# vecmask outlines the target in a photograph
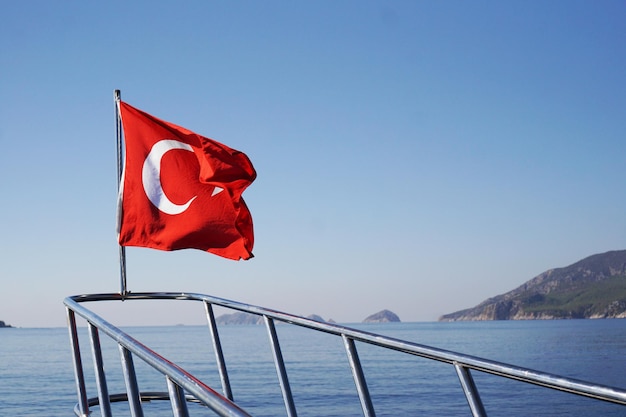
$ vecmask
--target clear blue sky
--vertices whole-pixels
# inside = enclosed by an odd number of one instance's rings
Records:
[[[355,322],[386,307],[406,321],[430,321],[514,288],[549,268],[565,266],[591,254],[626,248],[626,1],[344,1],[124,2],[45,1],[3,2],[0,32],[0,280],[0,319],[21,327],[64,326],[63,298],[71,294],[119,291],[118,252],[115,233],[116,165],[113,90],[121,88],[123,100],[149,113],[225,143],[248,154],[258,172],[258,178],[244,194],[255,221],[255,259],[236,263],[196,250],[168,252],[128,248],[129,290],[201,292],[304,315],[313,313],[342,322]],[[123,324],[203,324],[201,308],[170,318],[168,308],[149,313],[111,314]]]

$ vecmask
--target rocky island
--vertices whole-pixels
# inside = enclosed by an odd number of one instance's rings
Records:
[[[216,317],[216,323],[222,325],[251,325],[249,324],[259,325],[264,323],[263,317],[251,313],[241,312],[234,312],[236,313],[224,314]],[[399,317],[394,313],[388,310],[384,310],[371,315],[364,319],[362,323],[375,323],[400,322]],[[337,323],[332,319],[324,320],[322,317],[316,314],[311,314],[306,318],[324,323]]]
[[[12,328],[12,326],[8,324],[7,325],[4,321],[0,321],[0,328]]]
[[[626,249],[593,255],[566,267],[551,269],[535,277],[512,291],[487,299],[475,307],[440,316],[440,321],[518,320],[541,319],[626,318]]]
[[[216,317],[216,323],[222,325],[247,325],[252,324],[259,325],[264,323],[263,317],[251,313],[241,312],[234,312],[236,313],[224,314]],[[306,317],[319,322],[335,323],[331,318],[327,321],[320,316],[316,314],[312,314]]]
[[[371,315],[367,317],[363,320],[363,323],[381,323],[396,322],[400,322],[399,317],[394,313],[386,309]]]
[[[263,317],[254,314],[243,312],[234,312],[236,313],[224,314],[216,317],[216,323],[223,325],[238,325],[259,324],[263,324]]]

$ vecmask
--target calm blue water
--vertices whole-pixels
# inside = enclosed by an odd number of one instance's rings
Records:
[[[626,320],[570,320],[566,321],[507,321],[501,322],[358,324],[353,326],[372,332],[584,380],[626,388]],[[70,416],[77,400],[67,330],[61,329],[0,329],[0,416]],[[451,366],[363,345],[356,344],[378,416],[466,416],[470,414],[454,370]],[[316,334],[287,325],[278,325],[277,329],[299,416],[361,416],[360,406],[341,340],[331,335]],[[235,400],[255,416],[281,416],[285,414],[264,326],[222,326],[220,330]],[[489,416],[626,416],[626,406],[600,403],[589,399],[543,389],[475,372],[474,376]],[[208,331],[204,326],[178,326],[174,327],[140,327],[124,329],[158,352],[194,373],[210,385],[220,387]],[[110,393],[124,392],[118,349],[103,336],[102,341]],[[136,360],[141,391],[167,391],[165,379]],[[81,329],[83,358],[91,396],[96,396],[86,329]],[[145,415],[171,415],[168,402],[156,402],[145,406]],[[114,415],[129,415],[127,404],[115,404]],[[205,409],[190,404],[191,415],[212,415]],[[100,415],[96,407],[92,415]]]

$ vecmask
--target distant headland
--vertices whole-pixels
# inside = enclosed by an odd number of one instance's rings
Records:
[[[5,323],[4,321],[0,321],[0,328],[11,328],[14,327],[10,325]]]
[[[626,318],[626,250],[618,250],[590,256],[566,267],[551,269],[537,276],[514,290],[488,299],[474,307],[441,316],[440,321],[524,320],[547,319],[586,319],[609,318]]]

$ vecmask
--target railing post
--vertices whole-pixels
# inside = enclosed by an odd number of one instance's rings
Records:
[[[169,395],[173,413],[174,417],[188,417],[189,415],[184,390],[168,377],[166,377]]]
[[[284,401],[288,417],[296,417],[297,414],[285,366],[275,327],[273,320],[264,314],[265,323],[269,335],[275,364]]]
[[[224,396],[233,401],[233,396],[223,353],[220,340],[212,305],[208,302],[204,301],[205,308],[209,327],[211,335],[221,382]]]
[[[476,417],[486,417],[487,415],[481,400],[480,395],[474,381],[469,369],[463,366],[458,363],[454,363],[454,366],[460,381],[467,400],[473,416]]]
[[[72,354],[78,398],[78,404],[81,415],[81,417],[87,417],[89,414],[89,410],[83,369],[76,323],[75,315],[74,311],[69,308],[66,308],[68,323],[69,335],[72,347]]]
[[[344,334],[342,336],[351,368],[364,415],[366,417],[375,417],[375,413],[370,394],[366,383],[365,378],[356,348],[355,344],[353,339],[348,337]]]
[[[94,364],[94,368],[98,393],[100,412],[102,417],[111,417],[112,415],[110,401],[104,369],[100,340],[97,327],[90,323],[88,325],[90,335],[92,355]]]
[[[127,392],[130,409],[132,417],[143,417],[143,412],[141,402],[140,393],[137,382],[136,374],[131,352],[123,346],[119,345],[120,352],[123,371]]]

